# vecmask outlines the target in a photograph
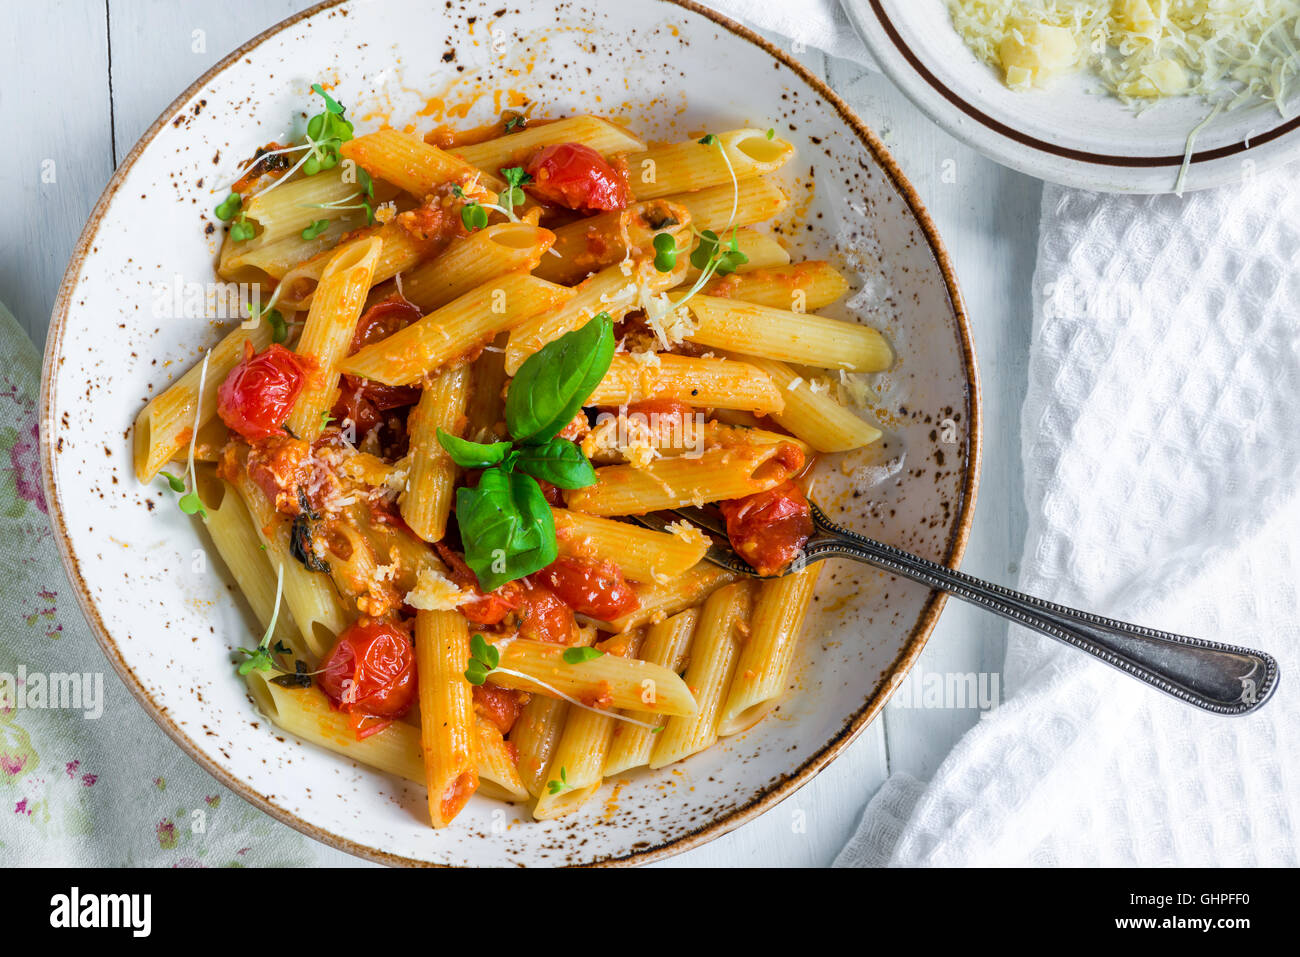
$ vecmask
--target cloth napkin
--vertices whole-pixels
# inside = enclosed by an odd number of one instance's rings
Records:
[[[874,70],[874,61],[849,21],[843,9],[835,0],[723,0],[709,0],[709,5],[724,14],[761,31],[778,35],[789,40],[797,55],[801,46],[820,50],[832,56],[849,59]]]
[[[218,784],[164,735],[134,700],[108,664],[85,623],[58,556],[41,487],[37,417],[41,358],[13,316],[0,304],[0,543],[0,662],[0,864],[31,866],[310,866],[361,863],[301,835],[251,806]],[[81,676],[79,709],[35,707],[52,701],[36,690],[73,674]]]
[[[1043,197],[1028,386],[1021,422],[1028,528],[1018,587],[1045,598],[1164,629],[1263,648],[1277,657],[1284,679],[1267,707],[1246,718],[1220,718],[1179,703],[1065,646],[1012,626],[1002,681],[1005,700],[962,739],[928,784],[895,773],[873,798],[837,865],[1296,865],[1300,818],[1300,630],[1296,623],[1300,554],[1300,437],[1293,425],[1300,380],[1300,165],[1215,191],[1150,198],[1094,194],[1048,185]],[[834,0],[803,0],[774,6],[755,0],[728,0],[717,5],[761,29],[778,31],[870,65]]]
[[[1046,187],[1043,197],[1028,389],[1021,422],[1028,527],[1019,588],[1051,600],[1178,632],[1259,647],[1277,656],[1283,677],[1272,701],[1250,717],[1219,718],[1174,701],[1073,650],[1013,626],[1004,671],[1005,702],[962,739],[928,785],[894,774],[870,803],[855,836],[836,862],[842,865],[1296,865],[1300,801],[1300,600],[1300,438],[1294,425],[1300,382],[1300,168],[1294,165],[1232,187],[1174,197],[1125,197]]]

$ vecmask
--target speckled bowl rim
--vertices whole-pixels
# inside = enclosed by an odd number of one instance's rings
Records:
[[[47,436],[53,435],[53,373],[61,352],[73,290],[101,220],[136,160],[178,109],[231,64],[288,27],[348,0],[323,0],[260,33],[206,71],[163,111],[117,168],[86,223],[58,289],[43,361],[40,406],[42,483],[60,555],[84,615],[104,653],[128,689],[162,730],[184,751],[222,785],[281,822],[318,841],[361,858],[388,865],[437,866],[358,843],[306,821],[255,790],[198,749],[145,688],[124,661],[94,603],[69,538]],[[798,62],[752,30],[692,0],[656,0],[704,17],[757,47],[791,71],[831,105],[866,148],[906,204],[925,237],[943,277],[954,314],[967,385],[968,445],[960,509],[950,533],[945,565],[958,568],[969,537],[979,482],[982,448],[982,416],[979,378],[969,322],[948,254],[929,215],[915,191],[881,141],[830,87]],[[674,840],[622,856],[590,862],[594,866],[645,864],[664,859],[714,840],[774,807],[809,781],[857,737],[883,708],[898,682],[883,679],[870,699],[838,733],[796,770],[740,808]],[[921,652],[938,619],[947,596],[934,592],[928,599],[907,642],[884,676],[888,679],[906,674]]]

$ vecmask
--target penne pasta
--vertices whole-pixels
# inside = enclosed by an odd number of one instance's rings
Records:
[[[784,266],[790,264],[790,255],[775,239],[768,235],[749,228],[735,229],[735,236],[737,247],[746,257],[746,261],[737,267],[736,273],[742,274],[755,270]],[[698,279],[701,269],[689,264],[684,282],[691,285]],[[726,240],[729,244],[732,237],[732,232],[727,230]],[[720,281],[727,277],[721,277],[708,282]]]
[[[306,383],[296,401],[287,423],[292,435],[313,442],[325,428],[324,416],[334,404],[338,390],[338,364],[349,351],[382,247],[381,239],[373,236],[360,243],[347,245],[334,254],[325,267],[295,351],[310,363]]]
[[[700,615],[699,608],[691,608],[648,627],[638,653],[640,658],[679,673],[687,666],[690,646]],[[627,722],[616,722],[607,751],[603,774],[607,778],[619,773],[648,764],[659,732]],[[626,716],[662,729],[668,719],[650,712],[629,711]]]
[[[741,179],[736,189],[729,183],[692,192],[677,193],[664,198],[685,208],[690,215],[693,226],[700,231],[710,230],[720,234],[725,230],[728,241],[732,227],[741,227],[768,220],[782,212],[789,203],[789,195],[778,185],[762,177]]]
[[[759,129],[739,129],[713,135],[714,142],[706,144],[694,139],[657,147],[628,155],[626,161],[634,193],[641,200],[725,185],[729,188],[733,178],[742,179],[776,171],[792,158],[795,151],[791,142]]]
[[[504,435],[504,394],[507,381],[504,365],[508,333],[501,333],[472,364],[471,389],[466,411],[465,437],[478,441],[495,442]],[[498,433],[498,426],[503,430]]]
[[[810,564],[783,577],[767,580],[758,584],[748,633],[741,646],[736,668],[719,713],[717,733],[720,737],[735,734],[753,725],[775,706],[785,690],[795,647],[822,568],[822,564]]]
[[[734,674],[744,631],[750,610],[752,585],[748,582],[735,582],[713,593],[703,607],[692,643],[690,659],[684,679],[699,704],[694,714],[669,718],[653,749],[649,765],[652,769],[676,762],[712,745],[718,739],[718,724],[722,701]]]
[[[828,390],[814,391],[811,382],[784,363],[750,356],[747,360],[766,373],[783,394],[785,401],[783,410],[770,414],[776,422],[819,452],[829,453],[846,451],[873,443],[881,437],[881,431],[838,402]]]
[[[615,323],[630,311],[640,307],[642,296],[656,294],[679,283],[685,271],[684,257],[680,257],[675,270],[661,274],[649,260],[636,261],[624,268],[623,264],[609,266],[584,281],[573,290],[570,298],[549,311],[538,313],[512,330],[507,347],[505,367],[508,374],[514,375],[525,359],[548,343],[579,328],[597,314],[605,311]]]
[[[405,491],[398,500],[403,519],[418,536],[428,542],[438,542],[444,537],[452,503],[457,467],[438,440],[437,433],[439,429],[460,437],[470,388],[471,370],[467,362],[442,369],[432,377],[422,392],[419,403],[407,419],[410,442],[408,478]]]
[[[327,249],[295,265],[284,274],[280,284],[277,305],[283,309],[299,311],[309,309],[327,265],[343,248],[367,243],[372,237],[379,240],[380,248],[376,257],[371,283],[376,285],[414,267],[438,249],[437,241],[418,239],[398,223],[392,222],[371,230],[349,242],[338,250]]]
[[[294,658],[311,662],[313,658],[297,631],[291,612],[287,607],[276,608],[276,571],[272,566],[247,510],[235,488],[208,469],[199,473],[199,492],[205,508],[204,524],[220,557],[246,599],[262,629],[267,628],[274,617],[275,623],[271,645],[282,644],[291,649]]]
[[[495,193],[499,193],[506,184],[498,176],[481,171],[462,159],[410,135],[390,128],[354,138],[342,144],[340,151],[343,156],[354,161],[373,177],[392,184],[419,200],[425,200],[438,186],[449,183],[465,183],[478,177],[480,182]]]
[[[656,459],[643,467],[628,465],[607,466],[596,470],[597,482],[593,485],[568,492],[565,501],[571,510],[599,516],[639,515],[654,511],[739,498],[779,485],[802,467],[803,456],[796,451],[797,463],[791,463],[785,453],[789,443],[724,446],[709,450],[697,456],[683,455]]]
[[[533,271],[554,242],[554,233],[529,223],[497,223],[456,240],[438,257],[415,267],[401,276],[401,291],[404,297],[428,314],[494,279],[512,273]]]
[[[614,562],[627,579],[639,582],[666,582],[677,578],[695,565],[703,558],[708,546],[704,537],[671,534],[652,530],[641,526],[561,509],[553,508],[559,555],[588,560],[605,560]]]
[[[511,329],[547,310],[556,309],[573,296],[572,291],[522,273],[512,273],[490,281],[383,340],[369,345],[344,360],[339,366],[342,371],[392,385],[409,384],[488,343],[500,332]]]
[[[653,200],[634,204],[624,209],[583,218],[555,229],[555,243],[550,254],[544,257],[535,272],[539,277],[562,284],[572,284],[601,269],[629,258],[654,257],[653,241],[661,233],[669,233],[683,247],[690,241],[689,226],[690,216],[684,207],[664,200]]]
[[[800,313],[813,312],[838,300],[848,291],[849,285],[843,275],[826,261],[806,261],[789,265],[757,268],[711,279],[701,290],[703,294],[720,298],[728,298]]]
[[[421,611],[416,614],[415,642],[421,726],[421,739],[431,820],[435,828],[445,827],[460,812],[478,787],[479,776],[476,756],[479,732],[471,698],[471,687],[464,676],[469,657],[469,629],[464,617],[453,611]]]
[[[695,709],[694,700],[679,677],[662,667],[609,654],[575,664],[564,660],[563,653],[567,646],[529,639],[513,638],[499,644],[500,661],[498,669],[489,673],[488,680],[498,686],[558,697],[557,692],[599,709],[620,708],[642,708],[665,714],[692,714]]]
[[[528,801],[530,795],[517,769],[514,754],[496,725],[480,717],[477,721],[477,767],[479,779],[479,792],[487,794],[493,784],[499,793],[492,795],[501,799],[518,802]]]
[[[219,387],[230,372],[244,357],[245,343],[250,343],[257,352],[271,344],[273,334],[269,323],[259,322],[251,330],[236,325],[209,351],[206,375],[199,364],[190,369],[170,386],[153,398],[137,416],[133,429],[134,468],[137,480],[143,484],[152,481],[162,468],[188,446],[197,419],[200,426],[216,421]],[[203,379],[203,392],[199,393],[200,379]]]
[[[501,168],[522,165],[540,148],[554,144],[571,143],[582,144],[605,156],[645,150],[645,143],[627,130],[611,122],[596,116],[576,116],[535,125],[479,143],[453,147],[451,151],[469,164],[480,169],[498,173]]]
[[[357,201],[361,194],[357,183],[348,181],[341,168],[283,183],[250,199],[242,210],[247,219],[256,224],[256,236],[239,242],[226,235],[219,258],[218,273],[229,281],[258,281],[266,277],[279,279],[293,266],[335,245],[343,234],[366,224],[365,214],[361,209],[332,210],[324,208]],[[306,240],[300,235],[304,229],[322,219],[330,219],[329,227],[312,239]]]
[[[639,356],[616,354],[607,373],[586,403],[593,406],[622,406],[653,400],[673,400],[698,408],[731,408],[766,414],[780,412],[785,404],[782,394],[765,372],[747,362],[716,358],[703,358],[665,354],[646,353]]]
[[[292,615],[306,648],[316,660],[323,659],[332,648],[337,637],[346,628],[347,616],[339,595],[329,576],[322,572],[308,570],[293,554],[291,523],[276,511],[273,505],[259,486],[249,478],[246,470],[241,467],[231,481],[246,506],[254,529],[266,550],[266,557],[274,570],[284,567],[283,600]]]
[[[546,790],[548,768],[564,727],[570,704],[561,699],[534,694],[525,705],[510,732],[509,740],[516,748],[518,755],[517,770],[528,793],[537,798]]]
[[[624,632],[646,624],[652,624],[702,603],[717,589],[735,580],[735,574],[708,562],[701,562],[679,577],[668,582],[640,585],[635,588],[639,603],[638,608],[601,626],[615,633]]]
[[[697,324],[686,338],[696,344],[751,356],[857,372],[877,372],[887,370],[893,363],[893,351],[878,331],[856,323],[804,314],[718,297],[696,295],[689,303]]]
[[[316,687],[288,688],[273,683],[269,674],[253,670],[246,676],[247,688],[259,710],[280,729],[301,739],[365,765],[413,782],[425,784],[425,771],[421,753],[419,728],[397,721],[376,733],[359,740],[348,715],[333,707],[327,696]]]

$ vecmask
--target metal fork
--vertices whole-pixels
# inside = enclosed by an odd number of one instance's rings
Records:
[[[1263,652],[1133,625],[1041,600],[979,579],[886,544],[858,535],[829,520],[818,506],[810,503],[815,532],[798,558],[780,574],[829,558],[846,558],[866,563],[963,599],[1076,648],[1191,705],[1222,715],[1246,715],[1261,706],[1275,691],[1280,676],[1275,658]],[[685,519],[708,533],[712,543],[705,558],[737,574],[761,579],[754,569],[730,547],[721,515],[695,506],[634,517],[641,524],[661,531],[673,521]]]

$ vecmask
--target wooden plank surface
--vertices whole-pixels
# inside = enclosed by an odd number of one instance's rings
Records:
[[[0,230],[0,297],[38,346],[43,345],[55,294],[81,229],[113,169],[105,5],[101,0],[53,0],[21,7],[21,29],[16,29],[17,15],[11,10],[0,36],[0,112],[8,130],[0,172],[0,187],[10,204]]]
[[[61,0],[24,7],[24,29],[0,36],[0,111],[23,136],[12,138],[0,170],[0,185],[19,201],[19,214],[0,221],[0,296],[38,343],[42,343],[57,285],[81,227],[114,166],[177,93],[226,53],[284,17],[310,5],[310,0]],[[806,49],[796,55],[827,79],[882,137],[918,189],[951,253],[972,320],[984,387],[985,455],[980,501],[964,567],[976,575],[1011,583],[1024,534],[1019,426],[1029,339],[1029,293],[1036,247],[1040,183],[986,161],[933,126],[881,76]],[[831,862],[855,827],[863,809],[891,769],[928,777],[979,713],[971,708],[905,708],[895,703],[829,768],[779,806],[727,836],[666,862],[664,866],[821,866]],[[996,619],[951,601],[920,661],[921,672],[940,675],[997,672],[1002,664],[1006,628]],[[41,181],[45,161],[53,161],[54,182]]]

